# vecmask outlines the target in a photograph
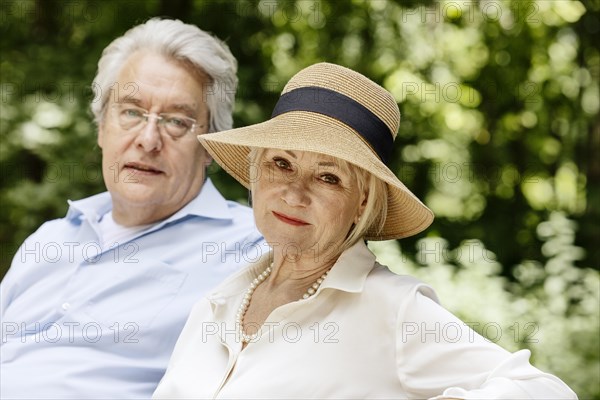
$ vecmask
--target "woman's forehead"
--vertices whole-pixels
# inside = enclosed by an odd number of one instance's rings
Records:
[[[289,155],[293,159],[302,159],[316,161],[320,163],[324,163],[336,165],[344,164],[344,161],[332,156],[315,152],[295,150],[279,149],[267,149],[264,154],[267,155],[271,155],[274,153],[280,153]]]

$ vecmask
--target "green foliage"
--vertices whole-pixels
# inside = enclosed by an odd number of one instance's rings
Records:
[[[598,333],[600,329],[600,274],[596,269],[575,267],[574,263],[583,256],[583,250],[573,244],[577,225],[560,212],[552,212],[547,220],[538,225],[537,233],[543,244],[544,262],[525,260],[514,269],[515,280],[511,281],[500,274],[502,269],[495,256],[479,240],[465,240],[456,248],[450,249],[447,242],[440,238],[424,238],[418,242],[415,262],[396,241],[370,242],[369,246],[375,253],[379,261],[396,273],[415,276],[434,287],[443,305],[483,336],[509,350],[530,349],[532,353],[532,362],[541,369],[552,372],[568,383],[581,399],[600,398],[600,366]]]
[[[317,61],[335,62],[360,71],[393,92],[403,115],[390,167],[437,215],[428,231],[402,241],[401,265],[434,284],[445,304],[465,319],[484,323],[497,321],[505,333],[499,343],[509,348],[530,347],[537,363],[559,374],[579,391],[580,398],[599,397],[598,276],[600,253],[600,117],[599,77],[600,73],[600,3],[596,0],[493,0],[489,1],[375,0],[368,1],[308,0],[285,1],[171,0],[77,0],[1,0],[0,11],[0,277],[7,270],[19,244],[45,220],[64,216],[68,199],[77,199],[105,190],[100,171],[100,155],[87,105],[94,100],[89,88],[103,47],[130,27],[152,16],[170,16],[195,24],[225,40],[238,59],[240,81],[234,118],[237,127],[267,119],[285,82],[298,70]],[[418,248],[444,246],[455,252],[487,248],[476,261],[430,261]],[[244,189],[215,165],[208,172],[227,198],[243,201],[248,197]],[[524,343],[537,326],[539,343]],[[390,259],[389,265],[398,265],[398,259]]]

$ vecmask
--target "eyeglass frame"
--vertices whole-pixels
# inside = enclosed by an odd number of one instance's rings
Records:
[[[162,130],[171,137],[175,139],[181,138],[191,132],[194,132],[196,129],[205,127],[205,124],[198,124],[198,121],[194,118],[183,115],[180,115],[172,113],[155,113],[131,103],[114,103],[109,106],[118,113],[113,116],[121,128],[127,131],[133,131],[145,129],[151,118],[156,121],[158,130]],[[169,119],[169,115],[173,118],[191,121],[192,125],[185,132],[178,136],[170,133],[165,125]],[[120,118],[121,113],[128,110],[133,110],[141,112],[141,116],[136,116],[139,122],[135,126],[128,128],[123,127]]]

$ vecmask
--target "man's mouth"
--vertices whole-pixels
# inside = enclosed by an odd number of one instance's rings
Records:
[[[146,174],[150,174],[154,175],[163,173],[164,172],[160,170],[149,165],[135,162],[125,163],[124,169],[127,169]]]

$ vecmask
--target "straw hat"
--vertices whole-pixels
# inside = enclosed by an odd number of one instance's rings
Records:
[[[400,121],[400,113],[396,102],[390,93],[359,73],[338,65],[327,63],[318,63],[301,70],[285,86],[271,118],[265,122],[246,127],[197,136],[199,140],[216,161],[231,175],[249,189],[249,164],[248,155],[251,147],[271,148],[314,152],[339,158],[360,167],[386,183],[388,188],[388,209],[385,223],[380,233],[366,231],[365,240],[383,240],[407,237],[418,233],[430,226],[434,215],[394,174],[384,163],[389,159]]]

